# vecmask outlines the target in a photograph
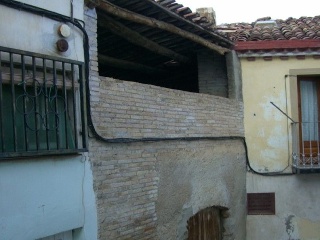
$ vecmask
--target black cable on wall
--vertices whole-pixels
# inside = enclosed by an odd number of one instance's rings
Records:
[[[211,140],[240,140],[243,144],[245,151],[246,163],[249,171],[256,174],[264,176],[284,176],[293,175],[293,173],[273,172],[260,172],[255,170],[251,167],[250,162],[248,156],[248,150],[246,142],[245,137],[238,136],[216,137],[202,137],[160,138],[106,138],[102,136],[97,132],[93,123],[90,96],[89,80],[90,74],[89,66],[90,62],[89,49],[89,38],[84,26],[85,26],[83,21],[76,19],[72,17],[68,17],[54,12],[23,3],[11,0],[0,0],[0,4],[19,10],[27,11],[28,12],[55,20],[73,24],[75,26],[83,33],[83,40],[85,68],[85,78],[86,96],[87,116],[88,126],[95,139],[107,143],[124,143],[147,142],[172,141],[188,141]]]

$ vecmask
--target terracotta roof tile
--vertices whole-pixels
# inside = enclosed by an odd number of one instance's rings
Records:
[[[208,27],[210,24],[206,17],[203,17],[198,14],[199,13],[194,12],[188,7],[186,7],[181,4],[180,4],[174,0],[155,0],[157,3],[167,8],[171,11],[187,19],[204,27]]]
[[[197,12],[193,12],[190,8],[183,5],[179,3],[174,0],[152,0],[163,7],[167,8],[170,11],[191,22],[197,25],[203,29],[203,30],[208,31],[214,34],[225,41],[227,41],[229,45],[232,45],[232,41],[229,40],[229,37],[217,29],[215,25],[215,21],[213,22],[208,20],[206,16],[202,16]]]
[[[320,16],[316,16],[314,17],[301,17],[297,19],[291,17],[285,20],[278,19],[273,21],[270,17],[258,19],[256,22],[250,23],[239,23],[227,24],[217,27],[218,31],[226,36],[230,39],[235,42],[250,41],[258,41],[281,40],[287,40],[310,39],[320,39]]]

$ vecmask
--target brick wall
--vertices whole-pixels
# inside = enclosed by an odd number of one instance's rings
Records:
[[[242,212],[240,217],[238,211],[245,211],[244,201],[245,186],[244,182],[245,164],[244,147],[237,141],[166,141],[150,143],[146,142],[130,144],[109,144],[90,139],[90,156],[93,166],[99,218],[99,229],[100,239],[174,239],[175,235],[186,235],[186,218],[183,223],[178,219],[195,213],[203,208],[216,205],[231,208],[234,213],[233,217],[237,216],[244,222]],[[200,137],[243,136],[242,109],[242,104],[234,100],[210,95],[192,93],[162,88],[154,86],[100,77],[99,94],[91,93],[95,100],[92,102],[93,118],[98,133],[107,138],[143,138]],[[181,172],[184,167],[194,163],[194,169],[185,170],[184,176],[193,175],[191,182],[201,181],[202,188],[211,190],[200,193],[198,199],[204,198],[204,203],[192,202],[189,195],[179,200],[179,195],[170,196],[170,201],[164,200],[167,196],[158,199],[158,193],[167,188],[161,182],[169,177],[159,167],[163,160],[165,164],[164,169],[176,164],[177,173],[172,172],[177,178],[181,177]],[[226,233],[230,234],[224,239],[232,239],[241,223],[237,221],[237,227],[232,224]],[[221,199],[221,195],[209,195],[210,191],[225,193],[230,197],[234,194],[234,199]],[[179,192],[183,187],[173,181],[170,189],[176,189],[169,193]],[[216,171],[215,179],[197,179],[208,172],[210,176]],[[184,204],[192,204],[192,210],[189,215],[184,212],[183,208]],[[183,189],[192,196],[195,191],[190,184]],[[235,210],[236,202],[239,197],[244,207]],[[172,219],[166,217],[169,210],[173,210]],[[202,165],[206,170],[192,171]],[[234,189],[238,190],[239,195],[233,193]],[[220,153],[219,149],[225,149],[224,153]],[[228,173],[229,178],[223,177]],[[184,161],[177,162],[177,158]],[[215,187],[211,186],[215,181]],[[235,188],[234,183],[239,184]]]
[[[242,103],[230,99],[209,95],[185,92],[148,85],[100,77],[100,99],[92,104],[94,120],[97,129],[100,134],[107,138],[127,138],[170,137],[194,137],[217,136],[243,136],[243,127]]]
[[[124,81],[103,77],[99,77],[98,67],[97,32],[96,12],[88,9],[85,12],[86,29],[90,39],[90,88],[92,115],[97,130],[99,134],[106,138],[144,138],[155,137],[159,138],[168,137],[206,137],[229,136],[244,136],[243,121],[243,103],[234,99],[205,94],[192,93],[132,82]],[[214,55],[215,63],[213,70],[216,74],[214,78],[218,81],[223,81],[222,86],[206,77],[205,73],[199,80],[200,83],[203,79],[207,79],[208,84],[215,87],[214,94],[219,95],[222,91],[227,91],[227,79],[225,61],[224,56]],[[206,61],[204,56],[207,56],[209,62],[212,57],[206,53],[201,55],[202,61]],[[204,89],[211,90],[210,86]],[[198,64],[205,67],[205,64]],[[209,66],[207,71],[211,71]]]
[[[214,141],[207,140],[199,141],[147,142],[124,144],[107,144],[91,139],[90,144],[90,158],[93,164],[92,169],[94,173],[94,187],[96,194],[98,209],[99,240],[110,239],[134,239],[138,240],[153,239],[184,239],[176,236],[187,236],[187,220],[202,209],[212,206],[223,206],[229,208],[230,217],[224,220],[224,239],[245,239],[245,155],[242,143],[238,140]]]
[[[205,93],[223,97],[228,97],[228,80],[227,73],[226,60],[225,56],[206,51],[198,52],[198,69],[199,93]]]
[[[93,169],[95,181],[94,186],[96,194],[98,209],[98,219],[99,227],[98,232],[100,240],[109,239],[155,239],[155,225],[157,220],[155,210],[155,201],[157,197],[157,182],[159,177],[155,170],[155,166],[156,158],[153,152],[143,148],[144,144],[117,144],[111,145],[105,144],[92,140],[90,143],[90,157],[93,164]]]
[[[224,206],[230,209],[230,218],[225,220],[225,239],[245,239],[245,153],[241,140],[229,140],[167,141],[127,143],[105,143],[89,137],[89,154],[94,177],[94,187],[98,209],[98,236],[99,240],[110,239],[135,239],[139,240],[154,239],[183,239],[187,233],[186,220],[201,209],[212,206]],[[234,100],[210,95],[185,92],[107,78],[99,77],[97,60],[96,25],[96,15],[94,10],[85,9],[86,28],[90,39],[90,91],[93,122],[99,134],[106,138],[158,138],[243,136],[243,104]]]

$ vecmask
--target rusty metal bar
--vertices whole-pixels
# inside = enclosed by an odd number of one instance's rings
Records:
[[[286,113],[282,110],[276,105],[272,102],[269,102],[277,109],[290,120],[293,122],[291,123],[296,123],[296,121],[295,121],[290,117],[286,114],[288,113]]]
[[[64,120],[65,124],[64,128],[65,134],[65,144],[67,150],[69,148],[68,133],[68,127],[67,123],[68,119],[68,103],[67,98],[66,81],[66,76],[65,67],[65,63],[62,63],[62,69],[63,87],[63,94],[64,106]]]
[[[13,133],[13,148],[14,152],[17,152],[17,138],[16,121],[16,103],[15,92],[14,75],[13,57],[13,53],[11,53],[9,54],[10,58],[10,76],[11,90],[12,108],[12,115]]]
[[[79,67],[79,75],[80,93],[80,105],[82,106],[81,109],[81,115],[82,133],[82,148],[87,148],[87,138],[83,137],[86,135],[86,125],[85,110],[86,112],[85,105],[85,86],[83,77],[84,73],[83,74],[84,69],[82,64],[77,66]]]
[[[20,156],[29,157],[37,157],[49,155],[63,155],[74,154],[87,151],[87,149],[57,149],[59,150],[53,149],[55,150],[45,151],[35,151],[23,152],[23,156],[22,153],[14,152],[5,152],[1,154],[1,159],[10,159],[14,157],[22,157]]]
[[[47,63],[45,58],[43,58],[43,77],[44,81],[43,85],[44,97],[44,107],[45,113],[48,113],[49,105],[48,107],[49,101],[49,97],[50,97],[48,93],[47,78]],[[48,114],[45,114],[45,120],[44,118],[45,124],[45,131],[46,145],[46,149],[49,150],[50,150],[50,146],[49,135],[50,134],[49,129],[49,123]]]
[[[54,99],[54,104],[55,120],[55,124],[56,142],[56,148],[59,149],[60,149],[60,132],[59,134],[60,129],[59,127],[60,121],[58,113],[57,115],[58,109],[57,111],[58,107],[57,104],[58,90],[56,86],[57,86],[57,75],[56,62],[57,61],[53,60],[53,80],[55,92],[53,93],[55,94]]]
[[[39,150],[39,126],[38,117],[40,113],[39,112],[38,93],[38,83],[36,75],[36,60],[34,56],[32,58],[32,69],[33,83],[34,101],[33,100],[34,106],[34,124],[35,138],[36,150]]]
[[[24,54],[22,55],[33,57],[40,58],[44,58],[49,60],[62,61],[66,63],[71,63],[79,65],[83,64],[82,62],[74,60],[68,59],[62,58],[64,59],[57,57],[48,55],[37,53],[27,51],[19,50],[11,48],[4,47],[0,46],[0,51],[11,53],[19,55]]]
[[[302,150],[302,164],[305,165],[306,160],[305,155],[304,142],[303,138],[304,134],[304,128],[303,123],[299,123],[301,124],[301,134],[302,144],[301,142]]]
[[[292,138],[292,154],[293,164],[294,166],[298,166],[300,160],[299,151],[300,146],[299,143],[299,137],[298,139],[299,133],[298,135],[299,129],[299,124],[297,123],[291,123],[291,127],[292,133],[291,132]]]
[[[312,150],[311,135],[312,137],[311,128],[311,123],[307,123],[308,127],[307,126],[308,132],[308,137],[309,141],[308,139],[309,145],[309,155],[310,163],[312,166]],[[308,152],[307,153],[308,155]]]
[[[77,125],[78,121],[76,111],[77,107],[76,100],[75,91],[76,93],[75,84],[75,75],[74,77],[75,71],[74,64],[72,64],[71,67],[71,72],[72,90],[73,109],[74,123],[74,127],[73,129],[75,142],[75,146],[77,149],[78,145],[78,138]]]
[[[25,150],[28,151],[29,151],[28,131],[27,124],[26,126],[27,117],[27,113],[26,115],[27,109],[27,105],[26,100],[27,102],[28,95],[24,94],[23,97],[23,112],[24,130],[24,140]],[[25,65],[25,56],[23,55],[21,55],[21,67],[22,81],[23,87],[25,94],[27,91],[26,86],[26,82]]]

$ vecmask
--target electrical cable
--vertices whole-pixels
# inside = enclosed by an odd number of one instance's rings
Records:
[[[164,138],[106,138],[102,136],[97,132],[93,123],[91,107],[90,98],[89,77],[90,79],[89,64],[90,60],[89,51],[89,38],[87,33],[84,27],[85,26],[83,21],[76,19],[72,17],[71,18],[54,12],[23,3],[10,0],[0,0],[0,4],[1,4],[20,10],[22,10],[33,13],[37,15],[44,16],[57,21],[62,21],[70,23],[77,27],[83,34],[84,59],[85,63],[85,78],[86,98],[87,114],[88,126],[95,139],[103,142],[110,143],[125,143],[148,142],[171,141],[186,141],[209,140],[241,140],[244,146],[245,150],[246,163],[249,170],[253,173],[264,176],[282,176],[293,175],[293,173],[271,172],[261,172],[254,170],[251,166],[248,155],[248,150],[246,142],[245,137],[238,136],[216,137],[186,137]]]

